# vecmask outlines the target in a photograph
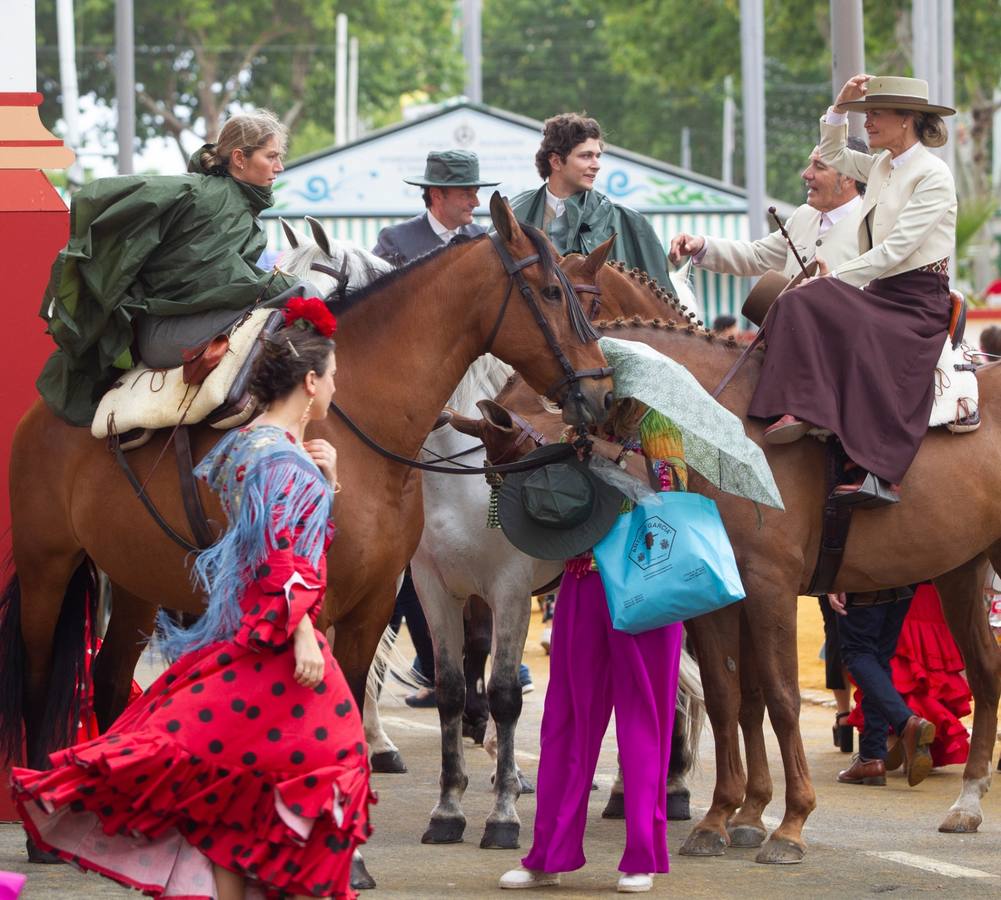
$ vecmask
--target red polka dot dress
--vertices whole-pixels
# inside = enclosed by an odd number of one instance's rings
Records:
[[[326,576],[325,555],[300,553],[314,503],[288,527],[275,528],[256,563],[244,578],[233,636],[185,652],[102,736],[51,755],[50,771],[12,770],[12,783],[25,828],[38,845],[85,869],[99,872],[157,898],[214,898],[213,863],[248,877],[248,896],[311,895],[321,897],[350,897],[350,866],[354,848],[368,838],[369,771],[360,716],[342,674],[322,636],[316,632],[326,665],[323,680],[313,689],[295,683],[292,633],[304,614],[314,621],[323,601]],[[285,433],[267,426],[228,435],[230,475],[239,470],[239,444],[279,436]],[[291,502],[286,485],[276,504],[267,490],[258,497],[279,527]],[[278,485],[286,483],[289,468],[278,465]],[[233,523],[232,498],[219,491]],[[333,531],[327,526],[320,540],[325,551]]]

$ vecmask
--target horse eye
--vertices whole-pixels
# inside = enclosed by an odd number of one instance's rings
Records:
[[[562,300],[562,292],[559,286],[555,285],[548,285],[541,290],[541,292],[544,299],[551,302],[558,302]]]

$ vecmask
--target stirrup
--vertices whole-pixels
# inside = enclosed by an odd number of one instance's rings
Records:
[[[855,506],[865,509],[869,509],[899,503],[899,492],[893,489],[889,483],[869,472],[862,481],[854,490],[840,491],[836,487],[829,497],[829,501],[836,505],[843,506]]]

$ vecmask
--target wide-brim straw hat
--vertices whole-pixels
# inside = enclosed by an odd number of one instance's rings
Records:
[[[594,546],[612,527],[625,499],[622,493],[596,476],[576,455],[566,456],[567,444],[554,444],[541,446],[523,459],[547,463],[534,470],[507,474],[498,494],[498,516],[501,527],[510,542],[527,555],[544,560],[565,560],[579,555]]]
[[[941,116],[955,115],[956,110],[950,107],[929,103],[928,82],[922,79],[892,76],[872,77],[865,85],[866,93],[862,99],[841,104],[842,108],[850,111],[863,112],[874,109],[900,109],[937,114]]]
[[[743,316],[760,328],[771,306],[781,294],[801,284],[807,276],[811,277],[815,275],[818,267],[817,260],[812,260],[806,264],[806,277],[802,271],[792,278],[776,271],[765,272],[758,280],[747,296],[741,310]]]
[[[452,150],[448,151],[433,151],[427,154],[425,175],[404,179],[405,183],[421,187],[476,187],[495,186],[501,182],[488,182],[480,178],[478,156],[470,151]]]

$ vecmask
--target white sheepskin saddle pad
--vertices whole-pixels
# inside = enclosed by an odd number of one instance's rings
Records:
[[[102,397],[90,430],[95,438],[105,439],[111,431],[120,434],[137,428],[152,429],[174,427],[180,423],[193,424],[203,421],[228,401],[235,381],[243,368],[265,323],[274,310],[263,309],[255,311],[230,333],[229,347],[223,358],[199,386],[184,384],[181,367],[170,369],[151,369],[142,365],[125,372]],[[212,423],[213,427],[224,429],[240,424],[252,415],[254,403],[246,402],[227,417]]]
[[[971,369],[962,344],[954,350],[951,344],[951,340],[947,338],[934,373],[934,401],[930,416],[929,427],[948,426],[960,419],[974,414],[978,410],[979,398],[977,377]]]

